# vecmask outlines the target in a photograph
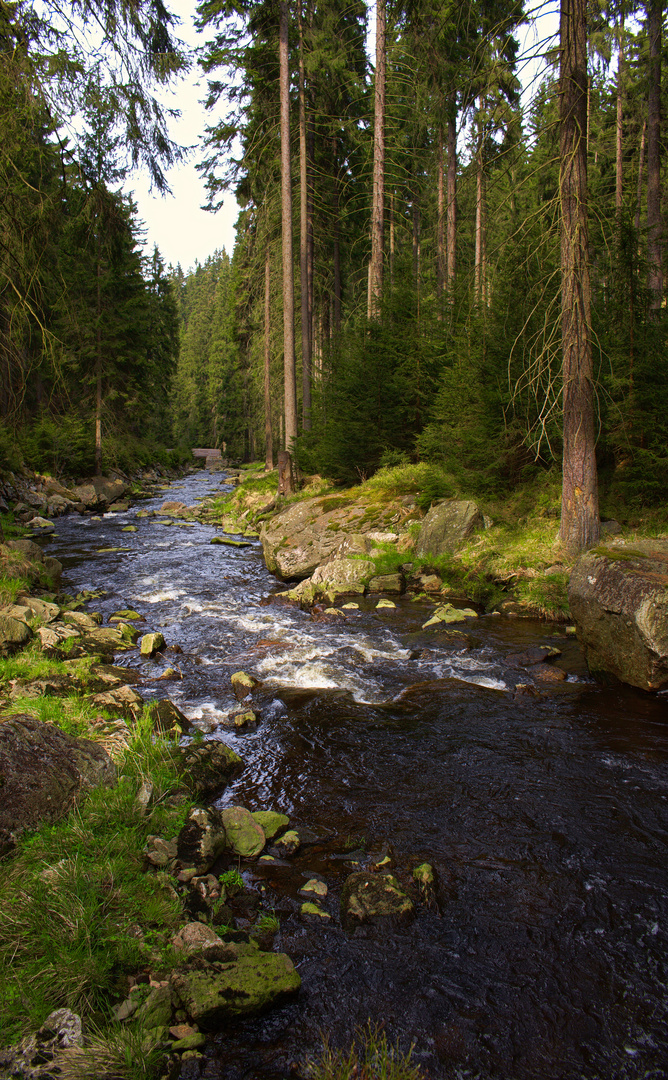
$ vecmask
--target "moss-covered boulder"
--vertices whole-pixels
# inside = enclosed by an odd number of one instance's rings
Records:
[[[272,841],[282,832],[288,828],[290,821],[288,816],[279,812],[273,811],[257,811],[252,814],[253,819],[262,829],[267,841]]]
[[[0,656],[8,655],[21,649],[31,640],[32,633],[27,623],[20,619],[0,613]]]
[[[432,507],[425,518],[420,530],[415,548],[417,556],[426,557],[436,557],[452,553],[471,536],[485,528],[484,516],[476,503],[470,500],[447,499]]]
[[[263,829],[253,818],[250,812],[243,807],[237,806],[224,809],[221,814],[221,818],[227,839],[226,848],[243,858],[253,858],[259,855],[265,847],[266,839]]]
[[[258,680],[244,671],[236,671],[230,677],[233,691],[238,701],[242,701],[249,697],[258,684]]]
[[[373,874],[366,871],[357,871],[349,876],[344,884],[341,899],[341,910],[342,920],[347,929],[352,929],[364,923],[376,923],[388,920],[403,922],[409,921],[414,916],[414,906],[412,901],[392,874]]]
[[[630,545],[621,543],[598,547],[586,553],[576,563],[570,579],[568,596],[571,613],[590,668],[595,673],[614,676],[624,682],[648,691],[655,691],[668,684],[668,541],[647,541]]]
[[[310,579],[318,594],[325,594],[332,599],[339,595],[362,594],[365,588],[365,582],[374,574],[375,564],[367,559],[347,557],[337,557],[317,567]]]
[[[289,957],[281,953],[263,952],[252,944],[229,944],[227,948],[227,959],[208,964],[202,969],[176,971],[171,978],[172,986],[188,1016],[204,1030],[218,1030],[222,1024],[235,1018],[255,1014],[281,1002],[298,991],[301,984],[300,977]]]
[[[165,641],[163,635],[159,632],[152,632],[142,636],[140,643],[140,652],[142,656],[148,658],[152,657],[158,652],[164,650],[165,646]]]

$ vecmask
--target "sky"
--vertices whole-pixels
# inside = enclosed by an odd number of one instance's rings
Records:
[[[167,178],[173,193],[164,196],[150,191],[148,178],[140,173],[135,174],[126,187],[132,191],[146,232],[145,245],[148,254],[156,243],[166,263],[175,266],[180,263],[184,272],[193,267],[196,260],[201,263],[216,250],[224,248],[231,255],[235,240],[234,227],[239,210],[234,194],[228,193],[220,210],[215,214],[200,209],[205,200],[204,184],[195,166],[203,155],[197,145],[204,128],[217,119],[216,113],[207,113],[200,103],[206,92],[206,82],[195,62],[189,75],[179,80],[164,98],[166,104],[181,111],[182,117],[171,125],[171,137],[183,145],[194,147],[187,161],[170,169]],[[520,66],[520,78],[525,88],[524,100],[530,93],[539,64],[528,58],[532,53],[543,51],[540,42],[558,29],[558,0],[536,0],[538,17],[532,26],[523,28],[519,34],[521,51],[527,58]],[[168,6],[181,20],[178,35],[191,47],[203,44],[207,35],[197,33],[193,25],[196,0],[171,0]],[[375,4],[370,4],[368,50],[372,56],[375,49]]]
[[[194,63],[190,74],[174,83],[174,89],[163,97],[164,103],[181,111],[181,118],[171,123],[170,134],[174,140],[185,146],[195,146],[187,161],[170,169],[166,176],[173,194],[163,195],[150,191],[148,177],[140,173],[133,175],[125,186],[133,195],[146,231],[146,249],[149,253],[156,243],[167,265],[180,263],[185,272],[192,267],[197,259],[201,263],[216,250],[224,247],[231,255],[235,239],[234,226],[240,209],[232,192],[226,195],[222,208],[215,214],[200,209],[207,199],[203,181],[195,167],[203,155],[196,145],[205,127],[215,119],[214,114],[207,113],[200,103],[206,92],[206,81]],[[172,0],[167,6],[182,19],[177,35],[192,47],[204,42],[207,35],[197,33],[192,25],[196,0]]]

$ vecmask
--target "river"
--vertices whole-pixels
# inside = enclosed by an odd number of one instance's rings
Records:
[[[325,1032],[335,1046],[345,1046],[369,1019],[383,1028],[430,1078],[497,1080],[626,1080],[668,1077],[666,964],[668,915],[668,696],[598,686],[589,678],[577,645],[560,627],[530,620],[480,616],[459,639],[420,630],[430,608],[404,597],[395,609],[375,610],[376,599],[364,599],[342,619],[319,619],[266,599],[281,586],[265,567],[257,540],[247,547],[211,546],[214,527],[136,518],[137,509],[157,510],[168,497],[189,503],[226,489],[223,474],[192,473],[126,513],[60,518],[47,550],[64,564],[64,590],[108,590],[88,607],[108,615],[121,608],[135,608],[182,653],[143,663],[135,650],[117,661],[142,671],[144,697],[169,697],[200,725],[236,748],[248,765],[220,802],[283,811],[315,835],[288,868],[252,867],[244,877],[276,911],[282,925],[275,946],[289,953],[300,971],[303,987],[296,1001],[212,1038],[205,1061],[184,1064],[183,1077],[265,1080],[304,1076],[304,1061],[319,1050]],[[348,936],[338,921],[338,899],[345,876],[386,843],[392,846],[398,876],[406,878],[415,864],[428,860],[438,873],[437,902],[403,929],[363,928]],[[261,679],[257,727],[245,733],[215,726],[235,705],[228,676],[241,668]],[[511,657],[537,644],[562,650],[554,665],[568,675],[535,698],[514,693],[517,683],[532,683],[535,669],[520,669]],[[328,882],[332,926],[305,926],[299,921],[297,891],[313,871]],[[178,667],[184,677],[175,682],[154,681],[167,666]]]

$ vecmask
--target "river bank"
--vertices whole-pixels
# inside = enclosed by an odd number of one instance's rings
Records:
[[[240,865],[245,886],[232,917],[235,933],[255,936],[256,912],[274,920],[274,951],[291,956],[302,978],[302,994],[256,1022],[234,1023],[179,1065],[226,1077],[294,1075],[318,1049],[323,1025],[338,1046],[347,1046],[357,1023],[386,1016],[390,1041],[417,1042],[417,1059],[433,1077],[445,1076],[472,1056],[483,1076],[503,1075],[510,1044],[519,1055],[516,1075],[536,1075],[538,1057],[542,1076],[567,1076],[553,1033],[543,1048],[526,1037],[542,1028],[532,964],[564,980],[575,958],[555,930],[565,896],[574,896],[595,919],[604,894],[616,911],[651,908],[639,893],[585,888],[583,881],[611,866],[619,853],[605,839],[610,821],[592,812],[590,799],[611,799],[606,783],[620,753],[652,814],[658,809],[646,785],[660,786],[660,772],[642,773],[643,755],[661,753],[650,721],[643,726],[641,697],[601,693],[588,679],[575,642],[559,623],[486,615],[480,603],[462,626],[426,627],[438,607],[465,606],[463,599],[420,590],[383,595],[359,594],[326,615],[327,602],[275,596],[288,591],[262,566],[256,522],[223,521],[218,506],[249,496],[220,477],[202,474],[182,480],[128,511],[62,517],[45,545],[63,564],[64,580],[82,596],[69,610],[99,611],[105,633],[137,611],[141,633],[162,633],[168,647],[145,659],[132,644],[119,655],[120,669],[138,680],[128,686],[144,701],[171,697],[194,729],[182,743],[227,743],[248,763],[214,804],[222,812],[234,806],[283,813],[303,841],[295,854],[220,866],[215,878]],[[383,930],[372,923],[347,931],[340,913],[344,884],[351,874],[375,870],[385,857],[416,910],[410,925]],[[617,740],[624,714],[636,716],[633,728],[645,747],[617,745],[608,767],[586,733],[603,735],[603,709]],[[466,1019],[480,995],[493,997],[492,1013],[509,1025],[491,1055],[484,1024]],[[61,723],[74,706],[51,694],[3,702]],[[499,935],[524,895],[541,927],[534,950],[522,918],[512,931],[513,957]],[[193,803],[191,795],[174,808],[182,817],[159,829],[132,811],[131,828],[171,843]],[[164,955],[177,928],[173,913],[142,928],[145,939]],[[25,850],[38,852],[27,879],[46,892],[37,875],[67,856],[63,850],[40,851],[40,841]],[[298,891],[312,879],[329,889],[309,923]],[[422,903],[412,871],[427,862],[436,869],[433,903]],[[589,1047],[597,1063],[629,1059],[615,1036]],[[238,702],[229,676],[242,669],[260,683],[249,702]],[[508,987],[487,979],[478,944],[511,973]],[[610,959],[604,937],[581,942],[596,968]],[[648,856],[617,836],[626,873]],[[564,988],[569,1031],[579,1024],[575,985]],[[147,869],[143,838],[133,854],[134,871],[150,881],[159,875]],[[74,665],[97,665],[68,655],[48,676],[71,676]],[[156,823],[181,782],[174,779],[155,804]],[[653,1000],[652,978],[637,955],[643,973],[635,988]],[[128,982],[101,993],[100,999],[122,1003]],[[514,1012],[517,980],[528,980],[520,995],[529,1023]],[[134,732],[152,730],[126,712],[123,722]],[[616,1008],[598,988],[594,993],[605,1016]],[[556,683],[538,685],[535,673],[558,671]],[[557,815],[565,842],[550,841]],[[529,848],[523,847],[527,814],[532,820]],[[620,1028],[631,1039],[628,1019],[616,1013]],[[238,728],[234,718],[246,712],[255,716]],[[542,650],[539,663],[529,663],[528,650]],[[171,881],[183,908],[183,882]],[[615,940],[626,943],[624,915]],[[355,500],[325,513],[348,512]],[[105,1013],[98,1007],[89,1014],[100,1023]],[[76,696],[81,709],[90,685]],[[563,654],[546,663],[547,649]],[[86,644],[82,633],[69,648]]]

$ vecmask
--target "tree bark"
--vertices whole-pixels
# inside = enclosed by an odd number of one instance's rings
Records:
[[[285,438],[286,448],[290,449],[297,436],[297,408],[294,331],[294,291],[292,225],[291,159],[290,146],[290,120],[288,42],[289,14],[287,0],[280,0],[279,45],[281,173],[282,237],[284,355],[284,392]]]
[[[663,296],[661,194],[660,168],[661,138],[661,34],[663,5],[662,0],[650,0],[648,15],[649,59],[648,130],[647,149],[647,208],[648,248],[650,308],[656,318],[659,314]]]
[[[587,166],[586,143],[587,111],[587,76],[585,0],[562,0],[560,22],[560,182],[561,226],[561,310],[563,361],[563,465],[560,539],[571,550],[580,550],[596,542],[600,533],[595,442],[593,373],[591,339],[590,290],[587,215]]]
[[[444,144],[443,129],[440,125],[438,135],[437,189],[437,317],[440,322],[443,317],[443,298],[445,290],[446,274],[445,235]]]
[[[341,279],[340,244],[340,209],[338,149],[336,135],[332,139],[333,181],[333,326],[334,334],[338,335],[341,329],[342,286]]]
[[[264,399],[265,421],[265,469],[269,471],[273,470],[273,440],[271,406],[270,377],[270,361],[271,357],[270,346],[270,283],[271,275],[269,246],[267,248],[265,259],[265,286],[264,309]]]
[[[476,304],[480,305],[483,301],[484,287],[484,261],[483,254],[484,240],[483,236],[484,230],[484,174],[483,169],[484,137],[482,111],[483,105],[482,99],[478,101],[478,141],[476,159],[476,210],[475,233],[475,253],[474,257],[475,281],[474,291]]]
[[[376,49],[376,58],[374,111],[373,189],[371,223],[371,258],[369,266],[368,299],[368,318],[377,318],[380,313],[383,288],[384,223],[385,119],[386,47],[386,11],[385,0],[377,0]]]
[[[623,160],[622,156],[623,144],[623,103],[624,53],[624,10],[622,4],[620,12],[618,32],[618,56],[616,118],[616,187],[615,202],[617,218],[621,218],[623,195]]]
[[[311,347],[309,310],[308,221],[308,186],[307,163],[304,50],[301,0],[297,0],[297,16],[299,35],[299,153],[300,175],[300,276],[301,322],[302,376],[302,422],[303,430],[308,431],[311,427]]]
[[[295,485],[292,458],[289,452],[285,450],[280,450],[278,454],[278,469],[279,473],[278,492],[279,495],[288,495],[294,493],[295,489]]]
[[[447,137],[447,275],[447,284],[449,289],[454,285],[456,274],[456,172],[457,166],[456,143],[456,118],[452,117],[448,120]]]
[[[637,194],[636,209],[634,222],[636,233],[640,232],[640,221],[642,201],[644,162],[647,122],[644,119],[641,136],[639,151]]]
[[[98,221],[96,273],[96,317],[96,393],[95,430],[95,475],[102,475],[102,406],[103,402],[102,389],[102,354],[101,331],[101,315],[102,311],[101,296],[101,242],[100,225]]]

